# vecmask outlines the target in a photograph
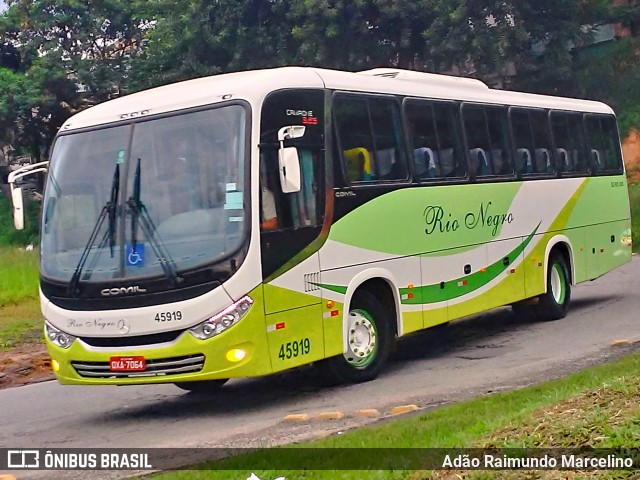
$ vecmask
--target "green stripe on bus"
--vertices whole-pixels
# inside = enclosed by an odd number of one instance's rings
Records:
[[[474,273],[449,281],[436,284],[415,287],[411,289],[407,288],[399,289],[402,304],[408,305],[423,304],[428,304],[451,300],[472,292],[486,285],[495,279],[507,269],[527,247],[540,227],[540,222],[530,235],[514,249],[504,257],[489,266]],[[319,283],[314,284],[319,287],[342,294],[346,293],[348,287]]]
[[[495,262],[487,267],[471,274],[441,283],[416,287],[412,289],[404,288],[399,289],[403,304],[409,305],[414,304],[429,304],[451,300],[462,296],[472,292],[486,285],[495,279],[511,266],[511,265],[524,250],[531,241],[539,228],[541,224],[538,224],[531,234],[519,245],[505,256]],[[414,294],[410,299],[409,294]]]

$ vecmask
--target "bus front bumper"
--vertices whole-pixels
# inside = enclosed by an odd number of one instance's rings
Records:
[[[250,315],[225,332],[206,340],[197,339],[189,331],[185,331],[173,342],[163,344],[134,347],[97,347],[89,345],[77,338],[67,350],[46,339],[47,348],[52,360],[52,366],[58,380],[63,384],[90,385],[119,385],[185,382],[266,375],[272,372],[263,315]],[[111,371],[111,362],[116,357],[125,358],[144,359],[145,369],[141,371]]]

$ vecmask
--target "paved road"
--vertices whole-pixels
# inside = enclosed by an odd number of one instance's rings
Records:
[[[225,386],[224,391],[214,396],[199,396],[185,393],[171,385],[119,387],[92,387],[64,386],[51,382],[0,391],[0,447],[142,447],[233,446],[268,445],[330,433],[374,420],[357,418],[352,414],[359,409],[378,408],[383,414],[395,405],[412,403],[425,408],[559,376],[587,365],[602,362],[638,347],[612,347],[611,342],[621,339],[640,340],[640,258],[635,255],[631,263],[595,281],[574,288],[571,308],[568,317],[560,321],[538,323],[516,318],[507,307],[411,337],[400,344],[396,358],[381,377],[369,383],[344,387],[324,388],[315,382],[308,368],[260,379],[235,380]],[[341,411],[348,416],[340,421],[281,422],[284,415],[296,413],[316,414],[327,411]]]

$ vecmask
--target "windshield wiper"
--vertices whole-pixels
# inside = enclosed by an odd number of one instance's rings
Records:
[[[103,207],[88,241],[83,251],[69,284],[68,290],[68,294],[76,295],[78,285],[82,271],[87,260],[91,249],[93,246],[104,221],[108,216],[108,228],[103,237],[98,247],[98,254],[108,242],[112,259],[115,243],[116,217],[117,202],[120,182],[120,165],[116,164],[115,172],[113,177],[110,198]],[[90,275],[90,271],[86,273]]]
[[[180,283],[183,279],[177,276],[177,268],[166,246],[159,236],[155,226],[145,206],[140,199],[141,185],[141,159],[138,157],[134,179],[133,194],[127,201],[127,205],[131,212],[131,239],[132,251],[136,254],[138,226],[141,225],[143,231],[159,261],[166,276],[172,283],[175,286]]]

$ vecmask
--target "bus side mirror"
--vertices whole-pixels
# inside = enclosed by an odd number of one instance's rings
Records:
[[[293,193],[301,190],[301,181],[300,164],[297,147],[284,147],[284,140],[287,139],[299,138],[303,136],[305,132],[305,126],[284,126],[278,132],[278,140],[280,144],[278,153],[281,188],[284,193]]]
[[[24,230],[24,220],[23,201],[22,188],[12,188],[12,195],[13,209],[14,225],[17,230]]]

